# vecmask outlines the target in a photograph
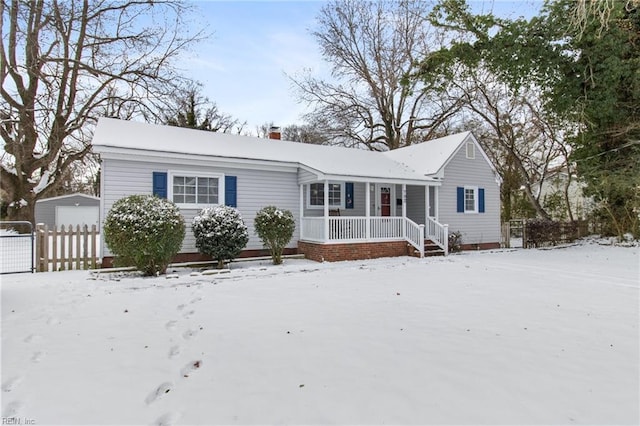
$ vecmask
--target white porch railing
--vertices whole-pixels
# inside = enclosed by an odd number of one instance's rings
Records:
[[[406,240],[420,252],[422,257],[424,253],[424,242],[425,234],[424,225],[419,225],[407,218],[399,217],[341,217],[328,217],[328,229],[329,235],[325,236],[325,217],[302,217],[302,232],[301,239],[309,241],[325,242],[368,241],[372,240],[379,241]],[[367,218],[369,222],[367,227]]]
[[[324,221],[324,217],[302,217],[302,232],[301,239],[313,241],[325,242]]]
[[[424,256],[425,227],[423,224],[418,224],[409,219],[405,219],[405,232],[406,240],[415,248],[419,251],[421,259]]]
[[[448,225],[444,224],[445,225],[441,224],[434,219],[429,217],[426,224],[425,231],[425,236],[436,244],[444,250],[445,257],[448,253]]]

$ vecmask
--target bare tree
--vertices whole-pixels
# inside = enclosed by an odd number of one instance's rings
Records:
[[[186,33],[189,6],[173,0],[147,1],[88,0],[78,1],[35,0],[30,1],[2,0],[0,4],[0,75],[2,104],[0,108],[0,134],[3,143],[0,173],[2,187],[9,199],[8,218],[34,220],[34,202],[63,183],[65,175],[74,162],[83,158],[91,150],[88,141],[98,116],[129,116],[136,111],[155,110],[182,80],[172,65],[173,61],[189,45],[203,36],[202,32]]]
[[[247,122],[241,122],[230,115],[220,111],[216,103],[210,101],[207,97],[202,94],[202,87],[200,83],[193,82],[189,82],[185,88],[181,89],[165,110],[161,121],[165,124],[178,127],[183,127],[216,132],[241,134]]]
[[[444,102],[437,94],[437,89],[442,81],[435,78],[430,84],[420,79],[406,79],[416,58],[432,50],[439,43],[438,36],[428,22],[427,17],[430,7],[426,1],[412,0],[363,2],[355,0],[337,1],[325,4],[318,17],[318,29],[313,33],[320,46],[324,59],[332,65],[333,82],[314,77],[308,72],[291,79],[300,99],[313,107],[312,112],[305,117],[308,122],[319,123],[332,143],[378,150],[394,149],[431,138],[441,124],[457,110],[459,104]]]
[[[473,123],[485,151],[495,165],[504,182],[502,202],[507,213],[505,220],[510,219],[511,198],[514,192],[522,190],[537,215],[544,218],[549,218],[549,213],[543,208],[541,197],[542,189],[550,169],[564,168],[570,177],[574,169],[569,161],[570,148],[564,141],[566,132],[558,129],[571,129],[570,123],[559,123],[545,111],[542,104],[540,91],[533,87],[524,87],[516,93],[490,73],[480,67],[463,74],[452,80],[448,96],[459,99],[463,103],[464,119],[467,123]],[[565,187],[565,199],[568,192]]]

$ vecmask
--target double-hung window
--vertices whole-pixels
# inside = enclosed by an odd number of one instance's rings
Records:
[[[464,187],[464,209],[465,213],[477,213],[478,211],[477,204],[478,206],[477,199],[477,188],[473,187]]]
[[[324,183],[313,183],[308,185],[308,207],[315,208],[324,207],[324,200],[325,192]],[[343,201],[344,185],[340,183],[328,183],[328,190],[329,208],[343,208]]]
[[[222,187],[224,180],[222,175],[202,174],[198,174],[187,172],[175,172],[171,174],[171,198],[174,203],[187,207],[199,208],[200,207],[221,204],[224,202],[223,197],[224,192]]]

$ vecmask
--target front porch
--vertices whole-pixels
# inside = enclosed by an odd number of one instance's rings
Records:
[[[321,261],[355,260],[380,257],[414,255],[424,258],[426,241],[430,241],[439,247],[444,254],[448,254],[448,226],[439,223],[431,214],[437,211],[437,186],[423,184],[421,189],[416,185],[410,185],[411,191],[407,191],[407,184],[361,182],[357,183],[347,182],[324,181],[319,183],[300,184],[300,240],[297,249],[311,259]],[[421,197],[408,198],[407,193],[421,195]],[[413,212],[413,218],[409,218],[408,211]],[[377,215],[372,215],[370,211],[375,211]],[[424,223],[417,223],[416,218]]]

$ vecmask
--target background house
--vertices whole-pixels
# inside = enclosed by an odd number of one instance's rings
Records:
[[[94,196],[78,193],[37,200],[35,207],[35,217],[36,223],[44,223],[50,228],[72,225],[88,225],[90,229],[93,224],[100,228],[100,198]]]

